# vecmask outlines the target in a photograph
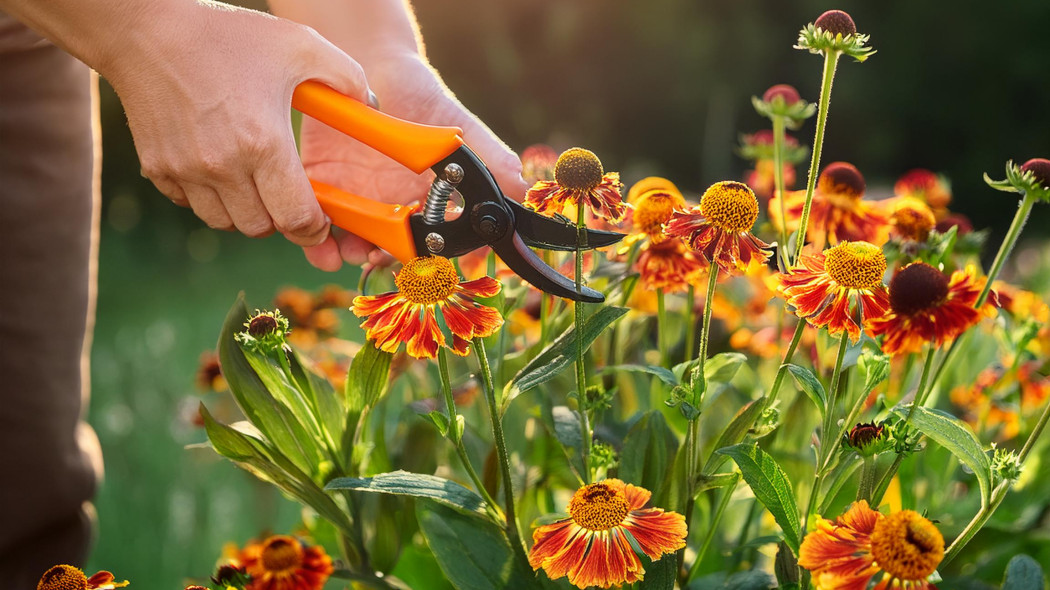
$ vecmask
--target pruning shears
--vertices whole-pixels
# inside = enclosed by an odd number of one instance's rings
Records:
[[[602,293],[584,286],[578,293],[574,282],[544,263],[529,247],[572,252],[577,248],[577,227],[563,220],[543,216],[504,196],[486,165],[465,143],[461,128],[424,125],[392,117],[346,96],[319,82],[306,81],[294,89],[292,107],[358,140],[420,175],[430,168],[436,175],[422,204],[392,205],[356,195],[315,180],[310,181],[322,209],[334,225],[369,241],[404,263],[418,256],[437,255],[452,258],[488,245],[520,278],[553,295],[584,302],[603,302]],[[598,248],[614,244],[623,237],[620,233],[586,229],[582,248]],[[446,220],[447,204],[453,192],[460,193],[464,209],[456,219]]]

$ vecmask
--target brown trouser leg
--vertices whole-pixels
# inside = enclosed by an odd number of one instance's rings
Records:
[[[56,563],[84,564],[91,536],[90,503],[95,488],[100,457],[94,433],[80,421],[88,385],[86,357],[94,305],[94,274],[97,238],[97,81],[86,66],[28,31],[0,12],[0,586],[7,588],[34,588],[42,572]]]

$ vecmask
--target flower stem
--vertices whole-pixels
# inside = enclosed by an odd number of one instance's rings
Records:
[[[833,444],[826,439],[830,434],[833,419],[838,400],[838,388],[841,375],[841,368],[849,342],[849,337],[848,332],[843,331],[840,341],[836,361],[827,395],[827,405],[821,433],[821,447],[822,451],[821,455],[825,456],[823,451],[829,447],[824,443]]]
[[[685,328],[685,360],[687,361],[693,357],[696,344],[695,323],[695,319],[693,316],[693,311],[695,307],[695,287],[690,284],[687,291],[686,307],[684,312]]]
[[[800,319],[797,324],[794,334],[784,355],[783,361],[775,377],[765,404],[766,408],[771,407],[775,401],[779,393],[780,387],[787,373],[787,366],[791,361],[803,334],[806,324],[805,320]]]
[[[698,550],[693,563],[688,573],[688,579],[691,580],[697,575],[704,557],[712,542],[715,535],[719,529],[719,524],[739,481],[739,474],[736,474],[737,478],[732,484],[726,486],[722,497],[718,507],[708,527],[702,543]]]
[[[458,416],[452,391],[446,351],[444,347],[439,347],[438,356],[440,379],[447,412],[449,418],[448,435],[454,446],[461,463],[477,490],[484,498],[489,515],[498,521],[504,520],[504,516],[500,510],[498,504],[491,496],[472,465],[464,447],[458,423]]]
[[[714,294],[717,282],[718,266],[713,264],[709,267],[709,279],[707,287],[700,338],[700,348],[697,358],[697,363],[693,371],[691,381],[693,392],[693,406],[699,408],[706,385],[704,370],[708,349],[708,344],[710,336],[710,323],[712,311]]]
[[[864,500],[870,504],[874,490],[875,480],[875,456],[868,456],[863,458],[862,468],[856,498],[858,500]]]
[[[992,283],[996,280],[1011,252],[1019,238],[1036,200],[1034,196],[1026,193],[1019,206],[1018,210],[994,260],[988,274],[986,283],[974,307],[980,308],[986,301],[992,287]]]
[[[590,460],[592,438],[586,400],[585,348],[583,335],[584,317],[583,301],[574,301],[574,322],[576,333],[576,375],[580,422],[581,438],[581,454],[584,479],[586,484],[591,483],[592,479]],[[583,249],[586,245],[585,204],[581,198],[578,206],[577,227],[577,248],[575,254],[575,284],[577,293],[582,293],[583,281]]]
[[[829,50],[825,54],[821,93],[819,101],[815,137],[812,150],[811,163],[807,182],[806,197],[800,220],[793,263],[797,262],[804,246],[807,228],[818,172],[833,80],[838,60],[841,53],[835,50]]]
[[[774,140],[773,158],[774,162],[774,194],[778,196],[780,205],[781,233],[780,237],[781,243],[777,249],[784,269],[788,269],[788,237],[785,199],[786,195],[783,174],[783,165],[784,161],[783,152],[785,137],[785,118],[781,115],[774,115],[772,119]]]
[[[475,336],[473,344],[482,375],[483,388],[489,411],[494,441],[496,448],[503,484],[505,502],[506,528],[509,540],[516,551],[522,551],[523,547],[518,527],[515,509],[515,498],[511,474],[509,457],[502,424],[502,420],[496,398],[492,375],[483,338]]]
[[[657,343],[660,356],[661,366],[668,366],[669,362],[669,353],[667,349],[666,339],[667,323],[665,300],[665,294],[663,288],[657,288]]]

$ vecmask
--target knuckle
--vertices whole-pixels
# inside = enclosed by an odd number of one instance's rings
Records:
[[[318,207],[303,207],[287,215],[280,219],[275,219],[275,224],[280,233],[296,236],[312,236],[318,234],[325,228],[326,222]]]
[[[238,228],[240,232],[249,237],[256,238],[262,238],[271,235],[274,231],[274,225],[268,220],[260,220],[243,224],[242,226]]]

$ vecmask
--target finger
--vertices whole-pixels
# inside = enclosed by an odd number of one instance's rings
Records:
[[[192,183],[184,182],[181,186],[194,213],[211,228],[227,231],[233,231],[235,226],[230,216],[215,190],[210,187]]]
[[[189,201],[183,189],[176,183],[166,178],[149,178],[155,187],[175,204],[182,207],[190,207]]]
[[[342,265],[342,261],[338,244],[332,236],[328,236],[322,243],[315,246],[311,246],[303,247],[304,253],[309,263],[318,269],[329,272],[333,272],[339,270]]]
[[[274,227],[293,243],[304,247],[320,245],[329,235],[329,221],[322,211],[313,192],[294,147],[294,142],[290,134],[279,150],[257,168],[252,175],[260,199],[268,212]]]
[[[464,131],[464,139],[475,151],[490,170],[504,194],[508,197],[518,201],[523,200],[528,187],[522,176],[522,166],[520,158],[485,125],[472,114],[463,109],[465,120],[460,124]]]
[[[259,238],[271,235],[275,229],[273,222],[262,201],[254,183],[250,177],[245,176],[237,181],[219,188],[219,196],[236,229],[249,237]]]
[[[341,258],[347,263],[360,266],[368,262],[370,252],[374,250],[375,246],[369,242],[353,234],[342,232],[335,232]]]
[[[359,63],[319,34],[312,30],[316,42],[311,49],[314,49],[305,65],[304,71],[309,72],[309,79],[315,79],[329,86],[347,96],[378,108],[378,101],[374,93],[370,89],[363,69]]]

